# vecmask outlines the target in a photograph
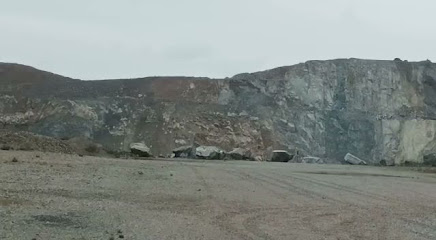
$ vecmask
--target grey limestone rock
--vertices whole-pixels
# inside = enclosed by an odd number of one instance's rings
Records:
[[[367,165],[367,163],[363,160],[362,160],[359,158],[349,153],[347,153],[344,158],[344,160],[348,163],[352,165]]]
[[[182,146],[177,148],[172,151],[174,155],[175,158],[195,158],[195,147],[193,146]]]
[[[220,160],[224,158],[224,154],[225,155],[223,150],[215,146],[200,146],[196,148],[196,157],[202,159],[216,160]]]
[[[131,146],[130,147],[131,153],[140,157],[148,157],[152,156],[150,148],[148,147],[143,143],[133,143],[129,145]]]

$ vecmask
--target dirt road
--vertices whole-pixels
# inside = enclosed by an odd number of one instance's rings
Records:
[[[399,168],[383,168],[348,166],[245,162],[193,161],[145,161],[97,158],[45,153],[0,151],[0,239],[140,239],[350,239],[436,239],[436,174],[426,174]],[[14,156],[18,162],[11,161]]]

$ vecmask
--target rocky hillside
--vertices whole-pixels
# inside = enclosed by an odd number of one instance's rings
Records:
[[[15,131],[28,131],[38,134],[61,138],[88,137],[110,149],[117,150],[126,150],[131,142],[144,142],[151,148],[154,155],[170,153],[173,148],[189,144],[213,145],[229,150],[238,147],[251,149],[256,155],[269,158],[273,149],[298,150],[305,155],[320,157],[329,161],[342,161],[346,153],[351,153],[371,163],[379,163],[382,159],[389,163],[403,164],[407,162],[422,162],[425,157],[436,153],[436,65],[430,62],[382,61],[351,59],[340,59],[328,61],[312,61],[292,66],[278,68],[262,72],[241,74],[224,79],[177,77],[157,77],[123,80],[87,81],[76,80],[45,72],[30,67],[13,64],[0,64],[0,128]]]

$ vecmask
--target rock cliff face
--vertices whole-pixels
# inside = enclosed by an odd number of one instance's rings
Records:
[[[127,150],[131,142],[143,142],[150,146],[153,155],[168,154],[175,147],[192,144],[214,145],[226,150],[237,148],[248,148],[258,156],[269,158],[274,149],[292,150],[297,149],[304,154],[323,158],[338,163],[349,152],[370,163],[377,163],[383,159],[388,163],[403,164],[407,162],[422,162],[425,156],[436,152],[436,65],[430,62],[382,61],[351,59],[340,59],[328,61],[313,61],[251,74],[240,74],[231,78],[221,79],[179,77],[156,77],[125,80],[83,81],[67,78],[20,65],[10,64],[0,64],[0,128],[11,130],[23,130],[59,138],[88,137],[110,149]]]

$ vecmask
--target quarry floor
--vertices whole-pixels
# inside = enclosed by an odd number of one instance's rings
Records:
[[[0,239],[144,239],[354,239],[436,239],[436,174],[424,173],[405,168],[328,165],[315,165],[280,163],[214,161],[140,160],[110,159],[34,152],[0,151]],[[18,161],[10,161],[15,157]]]

